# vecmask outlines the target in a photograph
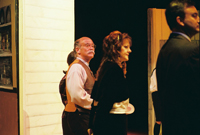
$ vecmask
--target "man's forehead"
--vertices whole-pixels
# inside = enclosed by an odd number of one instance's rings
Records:
[[[90,39],[91,38],[85,37],[83,39],[82,37],[81,43],[88,44],[89,42],[89,44],[94,42]]]
[[[197,13],[198,15],[198,12],[195,6],[188,6],[190,7],[185,7],[184,10],[185,13],[188,14],[186,13],[192,14]]]

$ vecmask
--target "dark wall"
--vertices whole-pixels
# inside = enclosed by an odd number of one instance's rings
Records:
[[[101,48],[103,38],[107,35],[113,30],[117,30],[128,33],[132,38],[132,52],[130,55],[130,59],[127,63],[127,79],[129,83],[130,93],[130,102],[135,106],[136,110],[133,114],[129,115],[129,129],[137,131],[141,131],[148,132],[148,95],[147,64],[147,8],[165,8],[169,0],[137,0],[139,1],[131,0],[103,0],[99,1],[89,0],[80,1],[76,0],[75,3],[75,40],[83,36],[87,36],[91,38],[97,46],[96,51],[95,57],[91,60],[90,65],[91,69],[95,74],[101,60],[102,52],[102,46]],[[196,0],[196,4],[200,5],[199,0]]]
[[[17,93],[11,92],[9,92],[1,91],[1,88],[0,91],[0,135],[18,135],[18,104]]]

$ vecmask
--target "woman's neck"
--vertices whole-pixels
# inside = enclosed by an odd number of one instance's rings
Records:
[[[116,60],[116,62],[120,67],[121,69],[122,67],[122,62],[120,60]]]

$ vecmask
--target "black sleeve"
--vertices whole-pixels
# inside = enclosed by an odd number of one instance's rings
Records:
[[[161,102],[160,98],[159,93],[158,91],[154,92],[153,91],[152,96],[153,104],[155,112],[156,117],[156,121],[162,121],[161,118],[161,108],[162,110],[161,106]]]
[[[108,77],[107,84],[107,88],[106,95],[107,99],[111,99],[109,100],[114,103],[115,102],[120,102],[126,100],[128,98],[127,93],[126,84],[123,72],[123,71],[118,65],[114,67],[109,71],[110,73],[110,75]]]
[[[123,72],[121,68],[116,64],[113,64],[103,68],[106,69],[105,72],[106,73],[100,74],[99,78],[97,82],[95,82],[91,96],[91,97],[97,101],[99,101],[98,106],[98,111],[109,113],[112,107],[115,102],[120,102],[126,100],[128,97],[127,90],[125,89],[126,85],[124,82],[125,81]]]
[[[93,124],[95,117],[94,119],[95,116],[96,108],[97,107],[93,105],[93,104],[92,102],[92,106],[90,113],[89,124],[89,129],[93,129],[93,125],[94,123]]]
[[[94,116],[95,118],[96,108],[98,107],[94,106],[93,102],[94,104],[94,102],[93,100],[91,107],[90,115],[89,122],[89,129],[93,129],[94,119],[95,119]],[[97,81],[95,81],[91,95],[91,98],[94,100],[96,100],[96,95],[98,91],[98,88],[99,84],[98,86],[99,82]]]

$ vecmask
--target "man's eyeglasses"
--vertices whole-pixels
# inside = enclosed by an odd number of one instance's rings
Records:
[[[83,44],[83,46],[88,47],[86,48],[91,47],[96,48],[96,45],[94,44]]]

